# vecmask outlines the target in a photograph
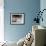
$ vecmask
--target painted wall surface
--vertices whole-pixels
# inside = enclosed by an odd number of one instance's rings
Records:
[[[40,25],[44,26],[44,27],[46,27],[46,10],[43,13],[42,17],[43,17],[43,22],[42,21],[40,21]],[[46,9],[46,0],[42,0],[40,1],[40,10]],[[45,37],[45,44],[46,44],[46,37]],[[46,35],[45,35],[46,36]]]
[[[17,41],[21,38],[22,38],[30,31],[31,31],[32,28],[32,24],[34,17],[38,16],[34,13],[38,11],[37,10],[39,11],[40,7],[40,1],[38,0],[4,0],[4,30],[5,40],[10,41]],[[10,22],[10,13],[14,12],[12,13],[19,13],[17,12],[24,13],[25,13],[25,24],[23,25],[11,25]]]
[[[3,0],[0,0],[0,42],[4,41],[4,9],[3,6],[4,8],[4,4]]]
[[[46,17],[46,10],[44,11],[42,16],[44,20],[43,19],[43,23],[41,20],[40,25],[41,25],[46,27],[46,19],[45,21]],[[44,9],[46,9],[46,0],[41,0],[40,3],[40,7],[41,11]]]

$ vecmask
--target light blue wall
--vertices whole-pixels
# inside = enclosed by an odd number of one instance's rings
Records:
[[[44,26],[45,28],[46,26],[46,11],[45,11],[42,16],[43,17],[43,21],[44,22],[40,21],[40,25]],[[46,9],[46,0],[41,0],[40,3],[40,10]],[[46,41],[45,39],[45,43],[46,45]],[[45,34],[45,36],[46,36],[46,35]],[[45,38],[46,40],[46,37]]]
[[[12,41],[17,41],[21,38],[25,36],[30,30],[31,32],[32,26],[32,21],[34,20],[31,20],[35,17],[36,17],[35,11],[36,12],[39,8],[40,10],[40,1],[38,0],[4,0],[4,26],[5,34],[4,32],[5,38],[5,40]],[[10,22],[10,13],[12,12],[17,13],[15,12],[25,13],[25,24],[23,25],[11,25]]]
[[[43,23],[41,20],[40,25],[41,25],[46,27],[46,10],[43,12],[42,18],[43,16]],[[41,0],[40,3],[40,10],[43,11],[41,10],[46,9],[46,4],[46,0]]]

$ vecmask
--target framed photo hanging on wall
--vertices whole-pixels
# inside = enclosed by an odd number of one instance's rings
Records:
[[[24,13],[11,13],[10,16],[10,24],[24,24],[25,23],[24,20],[25,20]]]

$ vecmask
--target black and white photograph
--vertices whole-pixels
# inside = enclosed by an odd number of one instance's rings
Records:
[[[11,19],[10,22],[12,24],[24,24],[24,13],[11,13],[10,18]]]

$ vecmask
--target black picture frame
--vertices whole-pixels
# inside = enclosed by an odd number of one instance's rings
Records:
[[[25,14],[23,13],[10,13],[10,24],[13,25],[21,25],[25,24]]]

